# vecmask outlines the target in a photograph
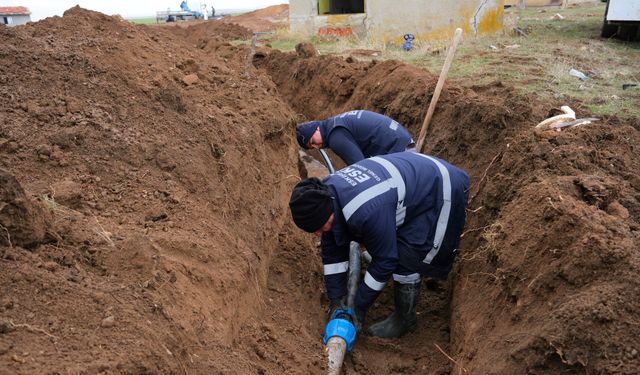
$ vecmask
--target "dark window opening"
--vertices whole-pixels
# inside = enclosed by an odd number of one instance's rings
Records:
[[[9,18],[7,17],[3,17],[3,23],[5,24],[9,24]]]
[[[365,9],[364,4],[364,0],[318,0],[318,12],[320,15],[327,14],[345,14],[360,13],[364,13]]]

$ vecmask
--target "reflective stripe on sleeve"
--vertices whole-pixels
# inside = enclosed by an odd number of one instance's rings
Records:
[[[367,160],[373,161],[382,166],[388,172],[391,177],[388,179],[370,187],[360,193],[345,205],[342,210],[346,221],[362,206],[369,201],[393,188],[397,188],[398,201],[396,209],[396,227],[403,224],[406,214],[406,208],[404,202],[406,191],[405,183],[399,171],[393,164],[386,160],[378,157],[373,157]]]
[[[433,247],[427,254],[423,262],[429,264],[439,252],[440,245],[442,244],[446,231],[451,209],[451,190],[452,190],[449,172],[445,166],[439,161],[429,156],[422,154],[417,154],[428,159],[435,163],[439,170],[442,177],[443,203],[437,222],[436,230],[433,241]]]
[[[363,205],[370,200],[390,190],[389,184],[385,182],[381,182],[371,187],[360,193],[347,204],[343,207],[342,211],[346,221],[348,221],[353,214]]]
[[[324,274],[325,276],[347,272],[349,265],[349,261],[343,262],[330,264],[326,264],[323,266]]]
[[[386,283],[379,282],[372,277],[369,273],[370,272],[366,271],[364,279],[364,283],[370,288],[376,291],[381,291],[384,287]]]

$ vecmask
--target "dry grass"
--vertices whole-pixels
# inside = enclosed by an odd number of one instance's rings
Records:
[[[568,105],[577,110],[579,116],[600,115],[617,115],[621,117],[634,118],[640,117],[640,87],[623,90],[622,85],[626,83],[640,84],[640,43],[630,43],[599,38],[604,12],[604,4],[599,2],[565,9],[559,7],[531,8],[521,11],[513,7],[505,11],[504,32],[498,35],[480,37],[464,36],[448,76],[463,85],[483,84],[498,80],[515,87],[524,95],[533,94]],[[445,57],[441,45],[415,40],[413,51],[403,51],[400,45],[383,45],[356,38],[310,38],[283,30],[265,38],[260,42],[285,51],[293,51],[297,43],[305,41],[313,43],[322,54],[350,55],[353,50],[370,50],[374,52],[369,56],[353,55],[360,59],[398,59],[423,67],[437,75],[440,71]],[[581,71],[589,77],[586,82],[568,74],[571,67]],[[525,31],[528,38],[513,31],[516,26]],[[552,18],[557,12],[565,18],[559,21]]]

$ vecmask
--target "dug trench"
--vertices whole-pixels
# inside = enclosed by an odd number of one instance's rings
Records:
[[[436,155],[468,170],[472,181],[466,225],[456,266],[447,284],[435,285],[424,293],[418,307],[419,329],[397,341],[382,343],[365,338],[353,355],[354,371],[367,373],[582,374],[633,374],[640,369],[639,345],[640,294],[636,275],[639,270],[640,190],[638,142],[638,120],[605,119],[597,125],[564,131],[533,131],[537,123],[554,114],[550,109],[562,105],[520,95],[500,82],[482,86],[451,80],[442,94],[426,143],[426,153]],[[424,70],[395,61],[368,63],[316,54],[312,45],[298,45],[296,54],[265,50],[254,58],[255,65],[267,71],[293,109],[308,119],[320,119],[353,109],[364,108],[387,114],[404,124],[417,136],[438,78]],[[391,311],[392,300],[388,292],[374,308],[370,318],[380,319]]]
[[[323,373],[325,365],[321,341],[326,307],[316,240],[294,228],[286,208],[291,188],[301,178],[293,129],[299,120],[321,118],[357,107],[386,113],[406,125],[416,135],[437,78],[429,72],[394,61],[371,63],[314,54],[309,45],[297,54],[260,49],[248,65],[249,49],[227,41],[251,36],[246,29],[213,21],[192,26],[135,26],[116,18],[73,7],[62,16],[15,28],[0,27],[0,168],[0,255],[0,374],[228,374]],[[522,96],[503,83],[481,86],[451,80],[444,89],[427,142],[428,152],[467,169],[472,179],[467,223],[456,265],[447,283],[428,283],[419,300],[419,328],[402,339],[382,341],[362,336],[345,364],[345,373],[506,374],[608,373],[633,374],[640,368],[640,312],[638,298],[640,191],[637,120],[608,118],[596,125],[555,133],[533,132],[532,127],[560,105]],[[391,312],[391,294],[386,290],[368,316],[372,322]]]

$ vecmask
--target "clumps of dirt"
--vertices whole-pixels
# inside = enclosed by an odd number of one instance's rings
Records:
[[[318,55],[318,53],[314,45],[310,43],[300,43],[295,46],[296,53],[297,51],[298,56],[305,58],[314,57]]]
[[[606,123],[540,137],[528,130],[515,137],[494,164],[478,197],[470,208],[479,212],[470,215],[470,227],[481,232],[480,238],[471,236],[464,242],[478,250],[460,263],[462,274],[470,275],[455,296],[460,308],[460,326],[451,330],[467,333],[459,347],[474,352],[478,362],[488,361],[497,352],[509,354],[510,362],[522,368],[538,368],[540,372],[569,371],[576,374],[585,371],[611,373],[632,373],[639,360],[631,354],[639,342],[634,336],[638,334],[636,313],[625,317],[602,312],[601,301],[616,311],[638,311],[637,280],[632,276],[638,272],[640,264],[637,254],[639,222],[630,212],[637,212],[639,206],[637,182],[632,171],[640,167],[634,148],[640,137],[630,125]],[[494,310],[491,339],[497,339],[489,347],[477,338],[486,337],[486,330],[474,326],[470,331],[465,320],[477,317],[475,309],[464,308],[467,299],[482,309]],[[481,302],[473,295],[481,290],[484,296]],[[608,348],[606,357],[601,354],[604,347]]]
[[[15,178],[6,170],[0,168],[0,245],[9,247],[18,246],[26,248],[34,248],[44,241],[47,231],[47,222],[45,218],[45,213],[40,205],[36,204],[26,195],[24,190]]]
[[[257,55],[254,59],[254,64],[268,71],[281,92],[290,102],[293,108],[308,119],[321,119],[356,108],[371,109],[390,116],[409,128],[416,140],[437,81],[437,77],[417,67],[393,60],[364,62],[332,56],[320,56],[308,59],[295,54],[273,51]],[[453,81],[448,84],[442,94],[432,124],[432,131],[427,140],[431,148],[441,155],[451,155],[451,162],[472,163],[473,169],[485,167],[495,155],[482,151],[493,148],[496,138],[510,139],[519,131],[532,125],[535,121],[533,112],[537,105],[535,100],[517,95],[514,89],[497,82],[482,87],[473,85],[464,90]],[[440,125],[454,120],[460,126],[450,129],[457,134],[443,139]],[[486,127],[482,132],[477,131],[480,124]]]
[[[236,16],[222,18],[221,22],[226,23],[238,24],[254,32],[264,32],[275,31],[279,29],[287,28],[289,24],[289,4],[280,4],[241,14]]]
[[[252,35],[252,31],[248,28],[238,23],[229,23],[213,20],[212,21],[185,23],[173,23],[161,25],[160,26],[176,28],[171,33],[179,35],[199,47],[202,48],[212,41],[212,45],[220,44],[214,42],[251,39]],[[151,25],[150,28],[157,28],[159,25]]]
[[[230,374],[292,372],[311,367],[306,373],[315,373],[310,337],[286,333],[277,316],[265,318],[269,267],[289,223],[287,208],[288,194],[297,174],[297,149],[292,134],[294,115],[270,79],[247,64],[248,48],[232,46],[226,38],[251,35],[239,26],[213,22],[197,24],[193,28],[133,25],[123,20],[74,7],[61,16],[13,28],[0,27],[0,166],[16,178],[2,181],[2,224],[11,234],[11,247],[4,230],[0,227],[0,320],[13,322],[15,330],[0,333],[0,368],[14,374],[68,373],[226,373]],[[293,294],[278,306],[310,306],[300,312],[319,311],[320,300]],[[244,343],[266,325],[274,332],[248,347]],[[289,235],[291,243],[308,240],[297,232]],[[309,279],[308,290],[318,290],[320,280]],[[308,315],[291,317],[302,327]],[[51,227],[43,227],[41,219],[51,215]],[[297,351],[298,362],[289,361],[288,353]],[[37,214],[36,206],[43,206],[47,213]],[[34,197],[40,197],[43,202],[31,205]],[[46,231],[52,240],[41,241]],[[282,348],[277,354],[270,350],[275,346]]]
[[[356,108],[371,109],[397,118],[416,136],[437,79],[432,74],[396,61],[372,62],[262,50],[249,65],[247,46],[232,46],[228,38],[248,37],[248,30],[216,21],[174,26],[139,26],[76,7],[61,16],[14,28],[0,27],[0,166],[18,181],[2,201],[2,225],[7,228],[18,218],[30,218],[4,210],[8,203],[42,198],[48,214],[36,214],[24,229],[8,229],[9,233],[29,232],[36,239],[29,251],[12,243],[0,231],[0,317],[4,328],[0,332],[0,367],[15,374],[69,373],[324,373],[320,340],[324,318],[321,268],[313,239],[295,229],[288,216],[287,200],[298,177],[298,152],[292,129],[299,120],[321,118]],[[468,170],[472,178],[467,225],[455,271],[447,284],[427,283],[418,306],[419,329],[399,340],[381,341],[361,336],[346,364],[348,373],[486,373],[633,373],[639,368],[639,300],[640,190],[637,121],[606,119],[599,124],[556,133],[534,133],[531,128],[559,104],[522,96],[501,82],[479,87],[472,82],[450,81],[443,92],[427,139],[428,151]],[[391,294],[387,291],[368,315],[373,322],[391,311]],[[41,230],[38,221],[49,214],[52,222]],[[51,241],[42,241],[43,231],[51,236]]]
[[[640,244],[640,189],[636,172],[640,167],[636,146],[640,141],[636,120],[605,119],[599,123],[562,132],[534,132],[532,127],[562,103],[544,102],[534,97],[525,97],[500,82],[481,86],[471,82],[449,80],[442,94],[426,141],[428,153],[444,158],[466,169],[470,173],[472,182],[467,222],[455,270],[450,278],[450,316],[441,317],[436,310],[419,315],[421,319],[445,320],[451,343],[444,349],[456,360],[449,372],[490,373],[580,374],[585,373],[631,374],[640,366],[639,289],[640,258],[636,250]],[[304,119],[320,119],[348,110],[363,108],[384,113],[399,120],[417,136],[436,82],[432,74],[396,61],[365,62],[329,56],[307,57],[274,51],[255,56],[254,63],[269,73],[281,92]],[[394,344],[394,353],[409,353],[414,347],[429,348],[432,342],[411,335]],[[359,344],[354,357],[388,356]],[[421,327],[421,335],[433,334],[434,326]],[[407,363],[410,372],[416,369]]]

